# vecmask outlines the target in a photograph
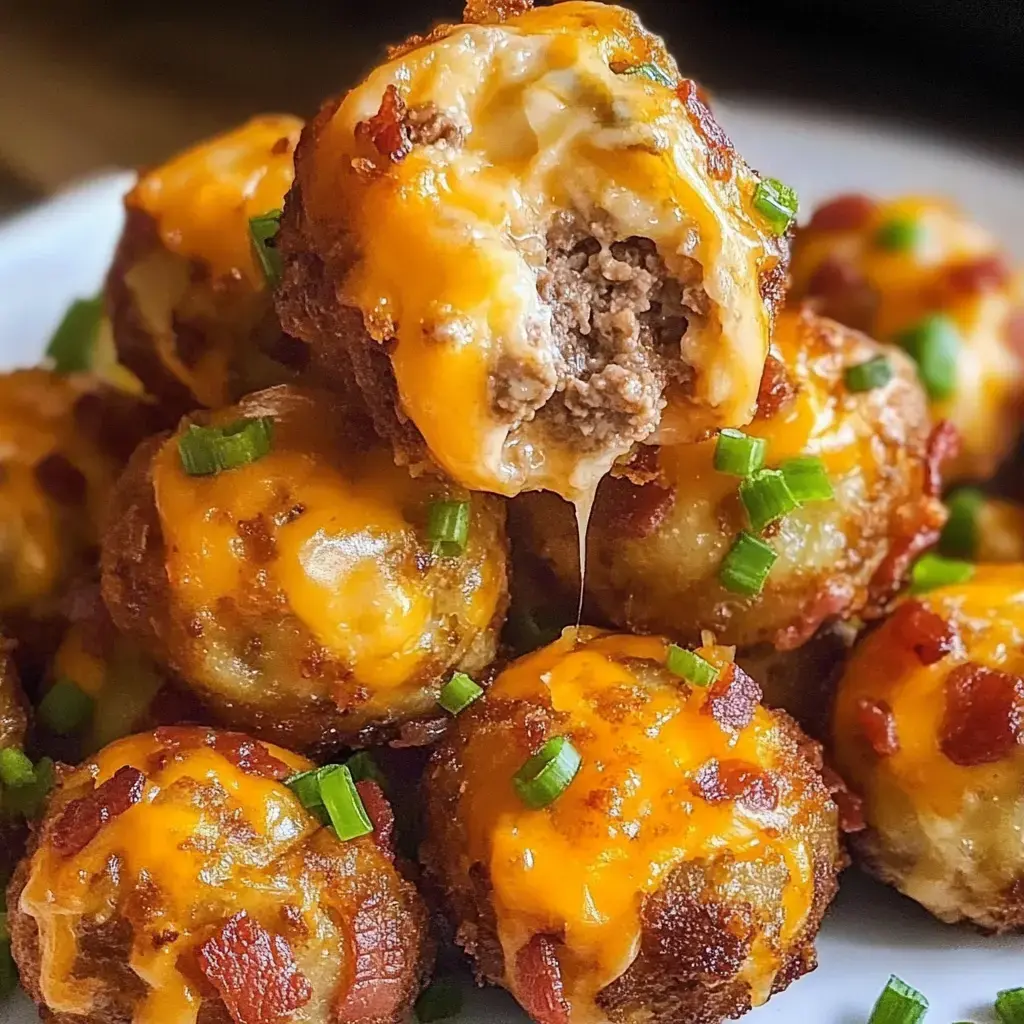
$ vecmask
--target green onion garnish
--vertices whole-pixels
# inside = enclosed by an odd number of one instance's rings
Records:
[[[693,652],[674,644],[669,644],[666,665],[670,672],[699,687],[708,687],[716,681],[720,673],[718,669],[705,659]]]
[[[721,565],[719,571],[719,580],[723,587],[731,592],[747,596],[755,596],[759,595],[778,556],[772,548],[760,539],[744,531],[740,533]]]
[[[58,679],[44,696],[38,707],[38,719],[51,731],[59,735],[70,735],[82,730],[90,720],[94,709],[95,700],[72,681],[67,679]]]
[[[1015,988],[998,992],[995,1003],[995,1012],[1001,1024],[1024,1024],[1024,988]]]
[[[780,468],[791,493],[801,506],[806,503],[833,500],[834,491],[823,462],[819,456],[802,456],[790,459],[783,463]]]
[[[675,84],[672,80],[662,69],[652,62],[648,62],[637,65],[630,66],[616,72],[621,75],[632,76],[639,75],[645,77],[654,82],[669,88],[674,88]]]
[[[737,429],[725,428],[719,432],[714,454],[714,468],[720,472],[741,477],[749,476],[763,467],[767,443],[764,438],[750,436]]]
[[[22,750],[12,747],[0,749],[0,781],[6,787],[19,787],[32,784],[36,778],[32,762]]]
[[[786,479],[781,470],[760,470],[752,476],[744,479],[739,485],[739,496],[747,512],[752,530],[759,534],[765,527],[781,518],[798,507],[798,502],[789,487]]]
[[[951,558],[972,559],[976,556],[979,538],[978,516],[985,502],[985,495],[977,488],[963,487],[950,494],[946,501],[949,516],[940,538],[939,547],[941,554]]]
[[[915,249],[923,237],[923,227],[919,221],[909,217],[895,217],[880,225],[875,236],[875,243],[879,248],[893,252],[902,252]]]
[[[272,447],[274,420],[268,416],[244,418],[221,427],[202,427],[191,424],[177,442],[183,469],[189,476],[204,476],[213,475],[249,464],[258,460],[269,453]]]
[[[376,783],[382,790],[387,788],[387,778],[370,753],[364,750],[354,754],[345,761],[345,767],[347,767],[355,782],[368,781]]]
[[[462,554],[467,544],[470,524],[470,505],[468,501],[445,500],[433,502],[429,508],[427,528],[427,539],[433,546],[433,554],[452,557]]]
[[[474,680],[464,673],[456,672],[442,689],[438,697],[438,704],[455,717],[481,697],[484,691]]]
[[[49,758],[44,756],[34,767],[33,778],[29,783],[6,789],[3,794],[3,805],[5,811],[31,819],[38,817],[55,780],[54,762]]]
[[[103,313],[103,302],[100,296],[88,299],[79,299],[72,302],[48,343],[46,355],[58,373],[68,373],[85,371],[91,368]]]
[[[342,764],[319,772],[320,795],[333,827],[339,838],[346,841],[373,833],[373,826],[362,802],[349,769]]]
[[[947,558],[933,552],[929,552],[921,557],[912,567],[910,593],[915,594],[924,593],[945,586],[967,582],[974,576],[976,568],[971,562]]]
[[[304,808],[316,816],[322,823],[327,824],[329,821],[320,791],[320,774],[324,769],[316,768],[292,776],[285,780],[285,784],[292,790]],[[336,766],[324,766],[328,768]]]
[[[929,1007],[928,1001],[922,994],[905,983],[893,974],[873,1008],[868,1024],[918,1024],[924,1017]]]
[[[558,735],[546,741],[537,753],[531,756],[515,774],[513,784],[522,801],[531,809],[540,809],[549,805],[561,795],[571,783],[581,765],[581,757],[567,737]]]
[[[897,341],[917,363],[920,378],[929,397],[934,400],[942,400],[951,396],[956,389],[957,365],[961,342],[961,336],[956,325],[948,316],[937,313],[897,336]]]
[[[894,374],[890,360],[885,355],[878,355],[864,362],[846,368],[844,372],[844,380],[848,390],[855,393],[866,392],[883,387],[890,382]]]
[[[777,179],[765,177],[757,186],[754,193],[753,204],[755,208],[767,221],[773,233],[780,236],[784,235],[796,217],[799,205],[798,197],[794,190]]]
[[[449,1018],[458,1014],[462,1008],[463,999],[461,986],[455,978],[438,978],[418,997],[414,1008],[417,1019],[423,1024]]]
[[[280,228],[281,210],[275,209],[265,214],[250,218],[249,225],[251,239],[254,252],[269,285],[274,288],[279,282],[282,272],[282,262],[280,253],[276,247],[276,237]]]

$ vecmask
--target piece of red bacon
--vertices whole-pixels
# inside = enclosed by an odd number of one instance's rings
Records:
[[[60,855],[69,856],[76,854],[86,847],[99,833],[106,824],[122,814],[142,799],[145,783],[145,775],[136,768],[126,765],[87,795],[69,802],[49,834],[49,843]]]
[[[518,1000],[531,1018],[539,1024],[568,1024],[571,1012],[570,1006],[565,997],[560,965],[557,955],[556,940],[548,935],[536,934],[516,953],[515,970],[515,993]]]
[[[951,671],[945,681],[945,711],[940,728],[939,743],[944,755],[955,764],[966,767],[997,762],[1010,756],[1022,741],[1022,725],[1024,721],[1024,678],[968,661]]]

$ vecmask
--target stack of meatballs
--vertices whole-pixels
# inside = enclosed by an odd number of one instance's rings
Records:
[[[430,980],[464,954],[480,983],[505,987],[538,1024],[719,1024],[763,1003],[816,966],[814,939],[849,857],[947,922],[966,920],[992,932],[1024,926],[1024,520],[1010,482],[1024,385],[1024,294],[993,239],[942,201],[840,196],[798,226],[794,190],[749,168],[713,117],[708,98],[628,10],[584,0],[533,9],[530,0],[469,0],[464,20],[411,39],[306,125],[289,116],[262,116],[142,174],[125,201],[126,223],[101,297],[71,307],[40,366],[0,377],[0,868],[8,877],[5,935],[24,988],[52,1024],[382,1024],[452,1012]]]

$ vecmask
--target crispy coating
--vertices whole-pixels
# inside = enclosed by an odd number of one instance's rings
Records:
[[[934,543],[945,514],[934,489],[935,452],[924,395],[905,355],[804,310],[784,312],[779,319],[764,380],[759,415],[745,431],[766,441],[766,466],[777,468],[793,457],[820,456],[834,489],[835,499],[805,504],[766,529],[765,539],[779,556],[759,597],[730,594],[718,580],[722,561],[742,530],[750,529],[736,477],[714,470],[716,440],[640,453],[642,463],[653,467],[642,486],[624,478],[608,478],[599,490],[589,525],[586,596],[592,614],[599,620],[642,632],[662,632],[686,642],[699,642],[702,630],[712,630],[720,643],[740,645],[770,644],[783,651],[801,646],[826,622],[883,609],[901,582],[912,554],[925,543]],[[569,592],[577,591],[579,567],[576,525],[570,509],[551,495],[524,495],[512,504],[512,541],[544,559]],[[845,369],[881,355],[889,359],[894,373],[888,385],[853,394],[844,382]]]
[[[904,334],[934,316],[946,318],[958,335],[955,387],[950,395],[932,395],[933,418],[952,420],[962,436],[961,452],[946,470],[948,480],[988,478],[1011,449],[1020,427],[1020,402],[1024,385],[1024,288],[995,239],[947,201],[910,196],[883,202],[857,195],[837,197],[817,210],[807,226],[797,233],[794,249],[791,300],[811,299],[822,313],[865,332],[884,342],[898,342]]]
[[[1024,565],[980,567],[971,582],[942,588],[906,601],[855,649],[839,687],[832,727],[835,764],[854,792],[862,797],[866,830],[852,837],[855,856],[868,871],[915,899],[944,922],[969,921],[991,931],[1018,929],[1024,924],[1024,856],[1021,849],[1024,697]]]
[[[760,708],[758,688],[721,647],[699,650],[721,673],[709,689],[689,686],[666,669],[667,642],[584,629],[508,666],[473,707],[460,716],[432,758],[424,782],[427,838],[421,852],[429,883],[445,898],[459,944],[472,956],[479,979],[505,986],[540,1024],[589,1020],[710,1024],[741,1015],[815,966],[813,941],[842,864],[835,807],[820,776],[820,753],[786,714]],[[583,761],[578,773],[549,807],[530,810],[517,794],[512,776],[553,736],[567,736]]]
[[[285,329],[311,344],[315,375],[332,387],[348,388],[354,377],[373,414],[377,430],[392,442],[400,458],[415,468],[438,467],[464,486],[507,494],[546,487],[571,498],[586,493],[632,443],[655,435],[674,442],[751,419],[787,249],[752,205],[758,182],[710,113],[701,89],[680,75],[660,40],[646,32],[632,13],[610,5],[574,0],[533,10],[521,3],[470,3],[465,25],[446,25],[399,48],[350,93],[328,101],[302,135],[279,240],[285,266],[276,303]]]
[[[125,199],[126,222],[106,283],[106,302],[119,358],[172,415],[179,416],[198,406],[219,407],[250,391],[299,379],[309,356],[305,345],[281,333],[265,274],[254,253],[248,219],[280,209],[293,177],[292,155],[303,122],[286,115],[264,115],[194,147],[158,167],[145,171]]]
[[[177,436],[153,438],[137,451],[113,498],[115,512],[103,546],[103,594],[115,623],[176,673],[221,721],[310,750],[407,737],[414,721],[422,743],[444,716],[435,698],[452,671],[480,672],[493,658],[507,603],[504,508],[496,497],[469,494],[437,478],[411,479],[359,419],[328,394],[282,387],[260,393],[198,421],[227,425],[240,417],[269,416],[275,420],[272,452],[255,462],[211,477],[190,476],[183,470],[177,441],[190,424],[184,420]],[[435,552],[427,527],[433,503],[446,500],[469,504],[467,544],[461,553]]]
[[[310,766],[303,758],[237,734],[182,727],[163,729],[116,742],[74,771],[66,772],[7,894],[12,947],[27,992],[50,1024],[138,1024],[145,1019],[170,1024],[198,1019],[203,1024],[269,1024],[284,1019],[320,1024],[399,1024],[425,980],[432,952],[424,907],[414,887],[397,870],[383,830],[390,813],[379,790],[366,802],[376,810],[376,832],[345,843],[304,808],[280,779]]]

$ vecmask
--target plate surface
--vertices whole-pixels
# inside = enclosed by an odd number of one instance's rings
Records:
[[[967,1020],[992,1024],[991,1001],[998,989],[1024,985],[1024,938],[987,938],[967,929],[942,926],[906,899],[850,871],[819,940],[820,968],[744,1020],[759,1024],[863,1024],[890,972],[921,989],[931,1000],[930,1024]],[[887,194],[911,191],[950,195],[993,230],[1019,259],[1024,259],[1024,175],[1020,168],[907,131],[815,114],[722,103],[715,109],[750,164],[797,187],[806,208],[832,193],[849,190]],[[33,363],[70,298],[96,292],[120,227],[120,196],[132,178],[122,174],[98,179],[0,227],[0,367]],[[471,995],[461,1019],[467,1024],[521,1024],[525,1019],[504,993],[490,992]],[[0,1024],[29,1024],[36,1019],[26,1000],[19,997],[0,1008]]]

